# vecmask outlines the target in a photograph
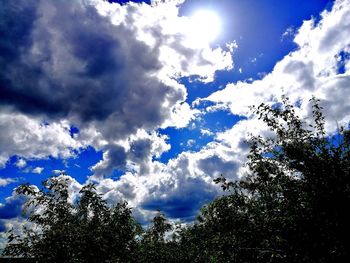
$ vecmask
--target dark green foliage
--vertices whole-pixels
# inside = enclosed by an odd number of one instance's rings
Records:
[[[145,232],[140,242],[138,262],[181,262],[176,260],[176,255],[174,253],[178,244],[173,240],[166,240],[166,233],[172,230],[172,225],[168,222],[163,214],[159,212],[154,218],[152,224]]]
[[[250,151],[247,164],[252,174],[237,182],[227,182],[224,177],[216,179],[229,194],[217,199],[202,209],[199,222],[184,232],[181,241],[189,248],[187,254],[192,253],[190,261],[197,262],[348,262],[350,249],[348,239],[350,217],[348,211],[350,204],[350,153],[349,132],[341,128],[338,134],[331,138],[325,136],[324,119],[317,101],[315,99],[313,108],[314,124],[308,126],[298,118],[292,106],[285,97],[283,107],[276,108],[263,104],[253,109],[275,134],[274,138],[252,137],[250,143]]]
[[[251,137],[247,166],[251,173],[241,180],[229,183],[223,176],[215,180],[226,193],[201,209],[197,222],[186,227],[173,227],[159,211],[148,230],[142,230],[132,217],[131,212],[126,203],[120,203],[110,209],[97,193],[92,185],[87,185],[81,191],[81,198],[75,204],[69,201],[67,183],[52,178],[45,182],[43,190],[37,191],[31,186],[25,185],[17,189],[18,193],[28,196],[29,220],[37,224],[40,229],[33,230],[25,229],[22,237],[11,234],[5,254],[11,256],[35,257],[50,262],[240,262],[304,262],[317,263],[348,262],[350,249],[348,239],[350,217],[348,212],[350,204],[350,132],[342,127],[334,137],[327,137],[324,128],[324,119],[318,101],[314,100],[313,112],[314,122],[310,125],[300,120],[287,99],[283,97],[283,106],[273,107],[263,104],[253,110],[268,126],[274,134],[272,138]],[[34,212],[33,207],[41,208],[40,213]]]
[[[119,203],[114,207],[108,207],[105,201],[96,193],[94,185],[90,184],[82,188],[80,200],[75,203],[69,200],[67,183],[64,179],[51,178],[43,183],[44,187],[40,192],[30,185],[23,185],[17,189],[17,193],[30,197],[26,205],[29,216],[29,220],[37,225],[37,229],[24,229],[24,235],[20,236],[10,233],[9,242],[4,252],[6,256],[33,258],[47,262],[131,262],[134,258],[137,245],[136,238],[141,232],[141,228],[131,215],[131,210],[126,203]]]

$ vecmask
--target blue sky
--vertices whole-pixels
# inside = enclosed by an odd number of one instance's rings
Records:
[[[222,193],[212,180],[221,173],[234,180],[244,175],[244,164],[247,151],[245,142],[248,133],[266,133],[264,126],[249,113],[248,106],[260,103],[277,103],[283,93],[299,106],[299,114],[306,118],[310,114],[308,99],[314,95],[321,99],[328,120],[348,125],[350,106],[346,98],[348,93],[350,46],[349,30],[350,4],[349,0],[291,0],[277,1],[240,0],[132,1],[17,1],[16,6],[0,0],[0,35],[0,125],[2,132],[0,139],[0,225],[2,230],[11,224],[11,220],[22,220],[18,212],[22,204],[12,191],[16,186],[26,182],[40,186],[40,182],[53,175],[67,174],[72,184],[72,193],[91,180],[96,183],[98,191],[112,204],[122,199],[128,200],[140,222],[148,222],[155,210],[160,209],[173,220],[192,221],[200,206]],[[218,19],[220,28],[212,28],[213,21],[208,23],[208,17],[198,23],[194,21],[195,13],[205,9]],[[213,40],[207,38],[212,30],[220,31]],[[332,123],[327,129],[332,132]]]

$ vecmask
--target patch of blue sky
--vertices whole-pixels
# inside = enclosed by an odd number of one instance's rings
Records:
[[[230,71],[222,71],[217,74],[216,83],[220,85],[224,85],[230,82],[252,78],[261,78],[266,72],[270,72],[276,63],[289,53],[297,48],[296,44],[293,41],[295,30],[301,26],[303,21],[312,17],[317,21],[320,17],[320,12],[325,9],[330,9],[334,1],[332,0],[291,0],[283,1],[267,0],[263,1],[249,0],[241,1],[223,0],[219,1],[215,0],[187,0],[181,7],[180,14],[190,16],[195,10],[202,9],[210,9],[219,14],[222,21],[222,25],[221,34],[213,44],[222,46],[227,42],[236,41],[238,47],[234,54],[234,61],[235,65],[234,74]]]
[[[196,129],[186,128],[177,129],[177,128],[170,127],[168,128],[159,130],[160,134],[169,136],[167,142],[171,145],[171,149],[168,151],[162,154],[158,160],[163,163],[167,163],[171,159],[175,158],[179,154],[184,151],[188,150],[192,150],[196,147],[198,148],[206,144],[212,140],[212,138],[208,137],[205,138],[201,136],[200,130]],[[188,141],[189,142],[193,140],[195,140],[195,145],[189,145]]]
[[[110,177],[110,178],[114,180],[118,180],[121,176],[125,174],[125,171],[120,169],[114,169]]]
[[[90,168],[102,159],[102,152],[97,152],[93,147],[89,147],[81,151],[76,157],[75,157],[64,160],[50,157],[50,158],[42,160],[30,160],[26,161],[26,166],[22,168],[18,168],[15,163],[20,159],[16,156],[11,157],[6,166],[6,167],[0,170],[0,177],[5,178],[11,178],[16,181],[10,184],[11,187],[0,187],[0,202],[3,202],[5,197],[10,196],[14,188],[23,183],[27,183],[36,185],[40,187],[42,181],[43,181],[49,177],[55,175],[53,171],[65,171],[66,174],[73,176],[80,183],[84,183],[88,176],[92,175]],[[43,168],[42,172],[39,174],[32,171],[37,167]]]
[[[205,83],[202,82],[195,79],[197,78],[193,77],[185,77],[180,79],[180,83],[184,85],[186,85],[185,86],[187,90],[187,97],[186,102],[190,104],[190,105],[198,98],[203,98],[207,97],[215,91],[221,88],[224,88],[225,86],[218,87],[218,86],[217,82]]]
[[[348,52],[343,51],[339,53],[338,60],[338,64],[337,73],[340,74],[344,74],[346,71],[346,64],[350,59],[350,53]]]
[[[93,174],[93,173],[90,169],[90,168],[102,159],[102,151],[96,151],[93,147],[89,147],[85,149],[75,158],[71,158],[67,160],[64,164],[66,173],[70,175],[74,175],[74,177],[79,183],[83,183],[85,182],[87,177]]]
[[[190,15],[194,10],[207,8],[217,12],[221,17],[223,24],[222,34],[213,45],[222,45],[235,39],[239,47],[233,53],[234,63],[234,69],[230,71],[220,71],[216,73],[214,82],[205,84],[197,81],[195,77],[182,78],[180,82],[186,86],[188,94],[186,102],[191,104],[198,98],[204,98],[216,91],[224,88],[229,83],[235,83],[239,81],[251,81],[262,78],[266,74],[272,71],[276,63],[289,53],[298,47],[293,41],[296,29],[300,27],[303,21],[312,17],[317,21],[323,8],[330,9],[333,1],[324,0],[322,1],[316,0],[304,1],[300,0],[292,1],[255,1],[251,0],[243,1],[232,1],[226,0],[218,1],[206,0],[208,1],[193,0],[185,2],[180,10],[181,15]],[[198,150],[212,140],[214,136],[201,136],[200,129],[192,129],[191,127],[179,130],[173,129],[168,129],[163,132],[170,137],[169,142],[173,147],[170,151],[162,155],[161,160],[166,161],[176,156],[184,150]],[[213,132],[223,130],[231,126],[239,120],[238,116],[231,116],[224,111],[202,115],[200,120],[196,120],[194,124],[202,123],[202,125]],[[344,66],[340,66],[340,71],[344,70]],[[207,107],[203,103],[200,107]]]
[[[175,158],[179,154],[184,151],[198,151],[210,142],[215,140],[215,134],[226,130],[233,127],[236,123],[242,119],[242,118],[233,115],[229,112],[224,110],[219,110],[217,111],[209,112],[205,114],[193,121],[185,128],[177,129],[173,127],[159,130],[159,133],[167,135],[169,137],[168,142],[171,146],[170,150],[162,154],[158,161],[165,163],[167,163],[169,159]]]
[[[212,44],[222,46],[234,39],[239,47],[233,53],[234,63],[234,69],[230,71],[220,71],[216,73],[214,82],[205,84],[198,81],[193,77],[181,79],[181,83],[186,85],[188,94],[187,101],[190,105],[198,98],[205,98],[214,92],[223,88],[229,83],[234,83],[238,81],[250,81],[263,78],[265,74],[271,72],[276,63],[289,53],[298,48],[293,39],[297,29],[302,25],[303,20],[314,18],[317,22],[322,10],[331,8],[333,1],[327,0],[315,0],[305,1],[301,0],[285,1],[275,1],[271,0],[261,1],[250,0],[242,1],[236,1],[224,0],[220,1],[208,0],[204,1],[198,0],[185,1],[180,10],[180,14],[190,16],[196,9],[210,9],[217,13],[221,16],[223,27],[221,36]],[[170,137],[169,142],[172,146],[171,150],[163,155],[161,160],[165,161],[174,157],[183,150],[188,150],[187,142],[193,140],[193,147],[201,148],[213,139],[213,136],[205,137],[201,136],[200,129],[193,129],[188,128],[179,130],[173,129],[168,129],[164,132]],[[201,116],[201,120],[196,120],[194,124],[202,123],[202,127],[206,127],[214,133],[231,127],[241,119],[237,116],[233,116],[224,111],[211,112]],[[207,107],[207,104],[203,104],[199,107]],[[340,54],[342,62],[344,56]]]
[[[72,138],[76,135],[74,134],[78,134],[79,132],[79,128],[75,127],[76,126],[71,126],[69,131]]]

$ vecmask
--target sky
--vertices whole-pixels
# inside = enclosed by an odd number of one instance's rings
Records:
[[[327,123],[326,129],[331,135],[340,125],[349,126],[350,115],[350,0],[263,0],[205,0],[125,1],[83,0],[66,1],[40,0],[0,1],[0,231],[26,224],[21,212],[24,200],[13,192],[16,187],[26,182],[39,186],[42,181],[53,175],[68,178],[71,195],[77,195],[84,183],[95,182],[98,192],[112,205],[126,199],[140,223],[147,224],[157,210],[162,210],[171,221],[192,222],[201,207],[223,193],[212,181],[221,174],[233,181],[247,174],[244,165],[248,150],[246,142],[250,134],[269,135],[269,131],[251,112],[249,107],[263,102],[272,105],[281,101],[282,94],[288,96],[302,118],[308,122],[311,113],[309,100],[313,95],[321,100]]]

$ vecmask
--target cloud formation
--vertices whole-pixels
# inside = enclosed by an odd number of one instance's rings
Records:
[[[0,176],[0,187],[4,187],[11,183],[15,182],[18,180],[11,178],[1,178]]]
[[[324,108],[324,112],[330,124],[329,131],[333,131],[336,123],[347,125],[350,118],[350,104],[345,98],[350,97],[350,62],[349,58],[350,46],[349,32],[350,24],[350,0],[337,0],[331,11],[324,11],[321,15],[321,19],[317,22],[313,19],[305,21],[294,37],[294,42],[298,45],[298,49],[289,54],[276,64],[272,72],[268,74],[260,80],[249,82],[240,81],[236,83],[228,84],[225,89],[215,92],[205,99],[227,108],[234,114],[245,116],[250,116],[249,106],[259,104],[263,102],[271,104],[278,102],[283,94],[287,95],[293,103],[300,105],[300,114],[305,118],[311,115],[309,99],[313,96],[321,100],[321,104]]]
[[[349,53],[350,41],[348,35],[349,31],[350,1],[346,0],[335,1],[333,10],[323,12],[319,23],[314,20],[305,21],[296,34],[294,40],[300,47],[286,56],[278,62],[273,70],[262,79],[248,82],[240,82],[229,84],[225,88],[210,95],[204,100],[213,102],[215,106],[209,106],[208,111],[216,110],[221,108],[228,109],[234,114],[245,118],[226,131],[215,135],[215,140],[198,152],[183,152],[176,158],[171,160],[165,165],[153,162],[154,169],[148,177],[126,175],[122,177],[118,184],[126,183],[135,194],[130,200],[145,213],[158,208],[165,210],[170,217],[186,220],[186,216],[195,213],[193,209],[219,193],[211,180],[222,173],[230,179],[235,179],[247,172],[243,166],[249,146],[244,142],[249,138],[249,133],[256,135],[272,136],[264,124],[251,115],[249,106],[263,103],[274,104],[279,102],[283,94],[287,95],[293,103],[299,106],[299,114],[306,119],[311,115],[309,100],[313,95],[320,99],[329,124],[328,131],[332,132],[336,126],[336,120],[340,124],[348,125],[350,118],[350,104],[347,99],[350,95],[350,66]],[[195,203],[188,202],[188,196],[193,196]]]
[[[29,116],[24,114],[7,111],[3,109],[0,113],[0,127],[1,131],[0,136],[0,145],[1,149],[0,158],[0,167],[4,166],[9,158],[13,155],[17,155],[23,157],[16,162],[17,167],[22,168],[26,167],[26,161],[22,158],[33,159],[44,159],[50,156],[57,158],[67,158],[75,155],[74,149],[78,149],[84,145],[72,137],[69,132],[70,127],[66,121],[55,122],[49,123],[51,124],[41,122],[40,119]]]
[[[105,152],[106,159],[103,165],[108,172],[127,164],[126,157],[134,157],[125,153],[121,141],[125,141],[140,131],[151,132],[160,127],[175,126],[185,126],[193,118],[195,113],[185,101],[187,95],[186,88],[176,81],[180,77],[195,75],[204,81],[211,81],[216,71],[231,68],[232,64],[231,51],[225,51],[220,48],[211,49],[208,44],[197,45],[189,41],[190,34],[184,30],[190,21],[186,18],[178,16],[178,1],[168,1],[154,5],[129,3],[122,5],[101,0],[53,1],[19,1],[15,4],[5,0],[1,0],[0,27],[1,34],[0,47],[0,109],[6,112],[0,124],[7,126],[8,122],[7,117],[12,114],[24,120],[15,127],[34,135],[41,131],[46,132],[56,126],[61,126],[62,130],[55,128],[58,136],[45,136],[45,138],[63,138],[63,145],[42,138],[34,140],[38,146],[45,144],[43,151],[24,136],[17,135],[27,149],[21,149],[15,141],[1,156],[2,166],[11,155],[17,155],[28,158],[42,158],[46,156],[66,157],[71,155],[71,151],[90,145]],[[78,138],[69,138],[70,133],[65,126],[74,124],[82,131]],[[13,137],[9,127],[0,140],[1,146]],[[29,125],[37,125],[32,133],[29,129]],[[48,126],[43,125],[44,120]]]
[[[155,1],[153,6],[132,3],[121,5],[100,0],[82,1],[20,1],[18,6],[8,1],[0,0],[2,7],[0,29],[4,36],[0,40],[0,92],[5,95],[0,97],[0,144],[3,151],[0,155],[0,164],[5,165],[10,156],[17,155],[27,159],[53,157],[66,158],[74,155],[78,149],[91,145],[96,149],[103,151],[103,159],[92,168],[94,176],[88,179],[98,182],[97,189],[111,204],[123,199],[128,200],[138,218],[145,223],[155,209],[160,209],[173,219],[192,220],[198,208],[222,192],[213,183],[213,179],[223,174],[230,179],[237,179],[246,172],[242,167],[248,149],[245,141],[248,137],[247,131],[269,135],[262,123],[251,116],[249,106],[263,102],[273,104],[278,102],[282,94],[289,96],[292,102],[300,106],[299,112],[304,118],[310,115],[308,100],[313,95],[321,99],[328,120],[348,123],[350,116],[349,90],[350,78],[349,42],[350,0],[337,0],[332,10],[323,12],[321,21],[305,21],[300,29],[296,30],[294,40],[299,46],[275,65],[274,69],[259,80],[233,83],[203,99],[214,103],[208,111],[223,108],[246,118],[228,130],[215,135],[209,130],[202,130],[202,134],[213,136],[214,140],[197,152],[183,152],[165,164],[156,159],[171,147],[164,136],[156,132],[159,127],[185,127],[200,113],[201,99],[191,106],[185,102],[187,94],[186,88],[178,82],[178,78],[192,76],[203,82],[213,81],[216,71],[232,69],[232,50],[213,49],[202,43],[192,42],[186,30],[189,19],[178,15],[178,1]],[[124,171],[119,180],[105,178],[116,169]],[[73,124],[79,128],[79,134],[72,135],[69,128]],[[76,181],[72,183],[72,191],[77,192],[81,186]],[[13,30],[7,30],[10,23],[17,25]]]
[[[19,196],[14,194],[13,195],[7,198],[5,202],[5,204],[0,204],[0,219],[12,219],[17,217],[21,215],[24,202],[25,202],[25,198],[23,196]]]

